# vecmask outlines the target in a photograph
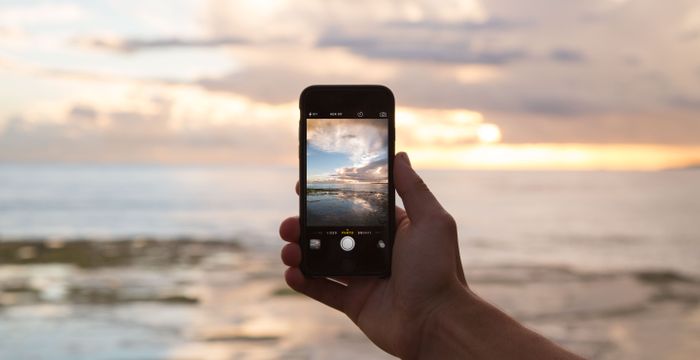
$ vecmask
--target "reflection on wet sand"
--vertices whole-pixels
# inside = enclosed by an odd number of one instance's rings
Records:
[[[388,200],[385,188],[378,191],[373,189],[363,190],[341,188],[308,188],[307,193],[307,202],[308,226],[335,226],[339,225],[352,226],[380,226],[386,223]]]

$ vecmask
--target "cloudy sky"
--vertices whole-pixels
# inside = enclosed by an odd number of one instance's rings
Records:
[[[201,163],[296,165],[297,95],[305,86],[318,83],[382,83],[393,89],[397,99],[397,150],[408,150],[417,166],[447,168],[658,169],[700,163],[700,3],[694,0],[657,1],[653,0],[420,0],[197,1],[193,0],[146,1],[110,0],[60,1],[1,1],[0,10],[0,162]]]
[[[307,172],[309,182],[340,183],[385,183],[389,180],[387,176],[388,130],[386,119],[307,119]]]

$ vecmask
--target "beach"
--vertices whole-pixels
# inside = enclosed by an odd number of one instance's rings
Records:
[[[0,167],[0,310],[0,350],[16,359],[275,359],[378,359],[391,358],[368,341],[345,316],[291,291],[284,282],[276,227],[282,218],[296,213],[295,169],[161,168],[22,167]],[[554,341],[582,355],[594,359],[694,359],[700,348],[700,269],[698,252],[700,201],[697,187],[699,171],[671,172],[423,172],[424,180],[458,221],[463,262],[469,286],[481,296]]]
[[[64,248],[56,244],[3,242],[2,254],[16,253],[17,259],[0,266],[0,349],[16,358],[51,359],[215,359],[248,358],[256,359],[297,358],[378,359],[389,358],[366,339],[346,317],[288,289],[282,279],[283,267],[274,256],[241,248],[231,242],[181,241],[177,242],[138,239],[99,243],[81,242]],[[556,342],[586,357],[598,359],[651,359],[660,358],[693,359],[700,347],[700,280],[672,272],[580,272],[565,267],[527,266],[470,267],[465,269],[471,286],[478,294]],[[89,263],[83,260],[85,252],[93,254]],[[31,258],[29,248],[36,248]]]

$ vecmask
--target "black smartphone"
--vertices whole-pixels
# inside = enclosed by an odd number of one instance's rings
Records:
[[[314,85],[303,90],[300,97],[299,157],[300,163],[300,244],[302,251],[301,271],[307,276],[372,276],[385,277],[390,275],[394,233],[395,193],[393,179],[393,167],[395,130],[394,123],[395,103],[393,94],[387,87],[378,85]]]

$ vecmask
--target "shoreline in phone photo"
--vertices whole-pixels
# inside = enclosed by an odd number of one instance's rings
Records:
[[[307,184],[307,226],[386,226],[388,205],[387,184],[377,183],[370,184]]]

